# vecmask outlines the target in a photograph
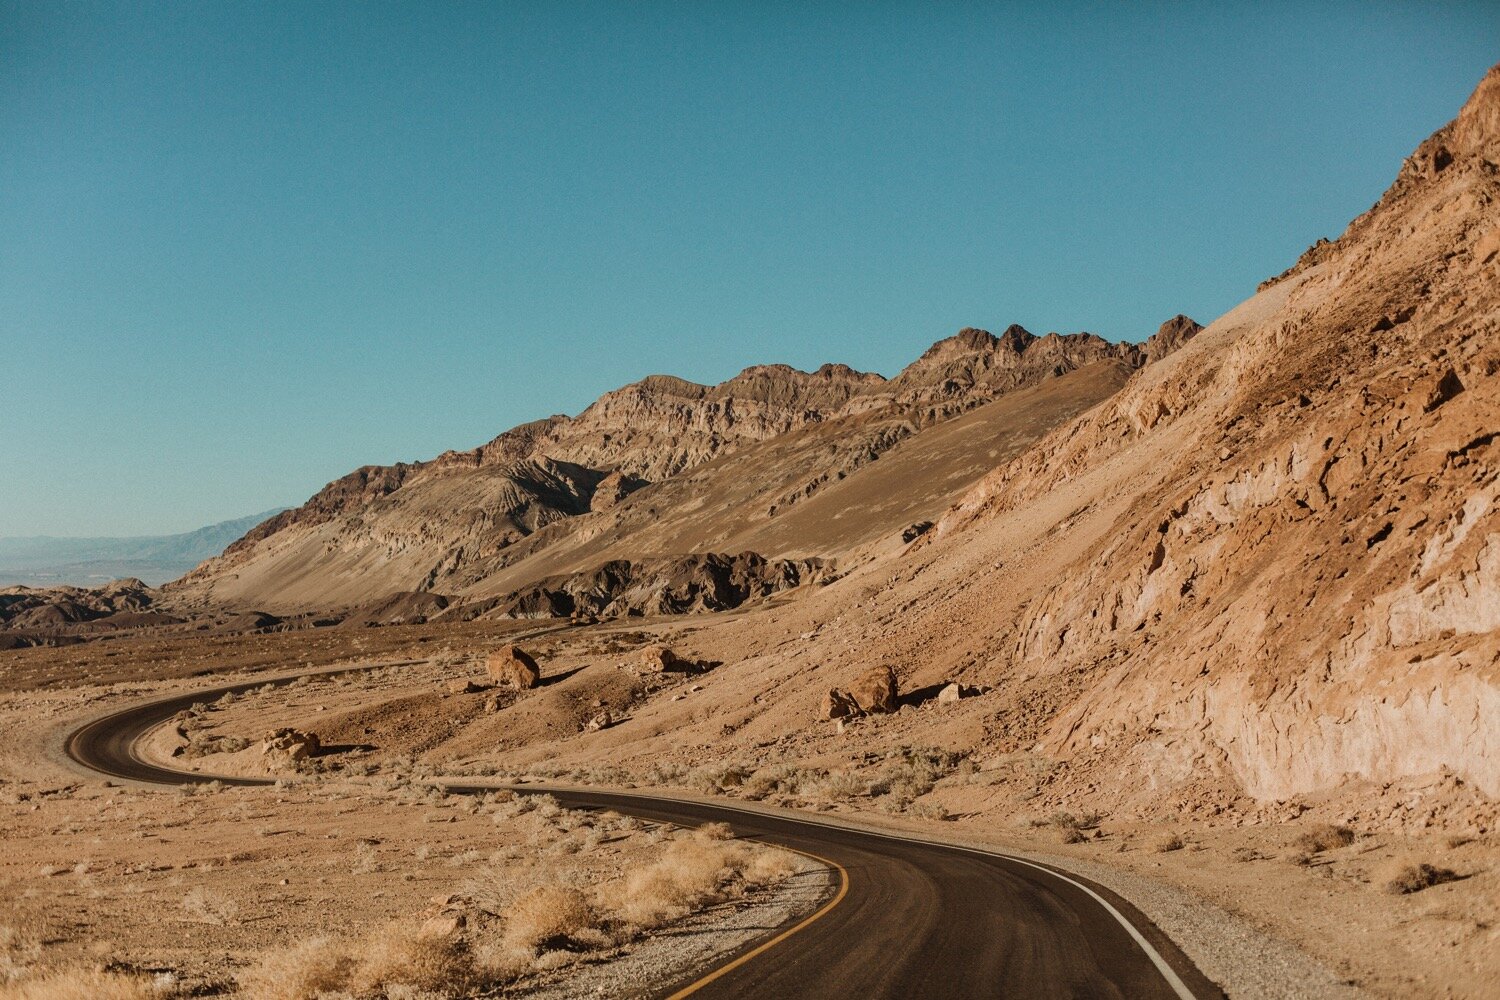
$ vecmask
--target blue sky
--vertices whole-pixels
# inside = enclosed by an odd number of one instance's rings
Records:
[[[183,530],[302,499],[349,469],[475,446],[521,420],[580,409],[603,391],[656,371],[716,382],[753,363],[839,361],[889,374],[964,325],[1095,332],[1112,339],[1141,339],[1179,310],[1208,322],[1371,204],[1418,141],[1451,118],[1500,49],[1500,5],[1470,4],[506,4],[0,3],[0,535],[157,533]]]

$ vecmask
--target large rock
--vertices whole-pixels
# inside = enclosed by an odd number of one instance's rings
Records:
[[[824,696],[820,713],[821,718],[833,720],[856,717],[863,713],[853,698],[848,692],[835,688],[829,690]]]
[[[489,677],[497,684],[521,690],[526,690],[536,687],[540,680],[540,671],[534,659],[523,650],[513,645],[507,645],[499,648],[489,655],[486,666]]]
[[[678,657],[674,651],[663,645],[651,645],[642,649],[638,661],[641,673],[687,672],[691,666],[688,662]]]
[[[849,692],[862,711],[869,714],[893,713],[897,709],[898,682],[894,669],[888,666],[872,668],[859,678]]]
[[[274,764],[283,765],[295,764],[316,755],[321,749],[320,739],[315,733],[298,731],[292,728],[282,728],[273,731],[264,738],[261,749],[262,754]]]
[[[961,684],[957,682],[950,682],[939,691],[936,699],[939,704],[951,703],[980,695],[986,692],[986,688]]]

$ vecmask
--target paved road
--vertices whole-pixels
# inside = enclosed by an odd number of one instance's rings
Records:
[[[729,823],[739,835],[800,850],[837,865],[841,892],[811,918],[782,931],[779,939],[746,947],[713,970],[700,971],[670,991],[674,997],[715,998],[895,998],[957,1000],[964,998],[1161,998],[1206,1000],[1223,996],[1165,936],[1122,899],[1079,878],[1002,855],[826,824],[815,819],[640,794],[572,789],[547,789],[568,807],[612,809],[644,818],[693,825],[714,821]],[[166,699],[97,719],[72,733],[64,744],[70,758],[105,775],[140,781],[174,784],[215,780],[211,775],[181,772],[149,763],[137,756],[137,741],[182,708],[266,683],[258,681]],[[264,780],[228,777],[225,784],[266,784]],[[456,786],[459,792],[490,790]]]

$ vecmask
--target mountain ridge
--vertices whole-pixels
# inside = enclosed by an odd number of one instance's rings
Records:
[[[554,416],[518,425],[473,450],[445,452],[426,462],[363,467],[327,485],[305,503],[259,525],[187,576],[185,591],[274,604],[270,572],[264,589],[236,588],[231,581],[247,563],[284,562],[299,581],[317,576],[320,556],[338,548],[380,549],[383,559],[360,561],[362,574],[384,564],[390,591],[433,589],[473,575],[461,567],[510,561],[502,552],[550,526],[592,510],[594,491],[607,479],[630,486],[603,503],[624,503],[629,495],[752,447],[833,425],[851,431],[848,440],[828,442],[825,457],[840,479],[907,436],[1004,395],[1092,365],[1110,362],[1131,372],[1147,362],[1145,347],[1111,343],[1091,334],[1037,336],[1014,324],[998,337],[970,327],[937,342],[891,379],[832,363],[807,373],[781,364],[753,365],[712,387],[657,374],[606,393],[575,417]],[[830,474],[809,472],[809,479],[770,499],[768,510],[782,509],[820,489]],[[431,554],[426,568],[388,569],[415,548]],[[588,568],[545,566],[535,578]],[[350,603],[372,596],[343,588]],[[347,580],[352,561],[335,575]],[[438,503],[436,494],[450,492],[456,496]],[[886,430],[864,431],[879,422]]]

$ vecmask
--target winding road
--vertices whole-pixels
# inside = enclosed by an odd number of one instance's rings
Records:
[[[546,791],[571,808],[606,808],[648,819],[693,826],[712,821],[728,823],[737,835],[795,849],[824,861],[836,871],[836,893],[812,914],[765,941],[746,946],[710,971],[700,970],[667,992],[671,998],[848,998],[942,998],[1158,998],[1207,1000],[1224,996],[1171,941],[1122,898],[1079,877],[1015,857],[774,811],[624,792],[528,786],[517,791]],[[104,776],[171,785],[217,780],[236,785],[269,784],[266,780],[178,771],[141,759],[140,741],[183,708],[266,684],[258,681],[193,692],[116,712],[83,725],[66,738],[64,750],[74,761]],[[456,785],[449,790],[462,793],[494,789]]]

